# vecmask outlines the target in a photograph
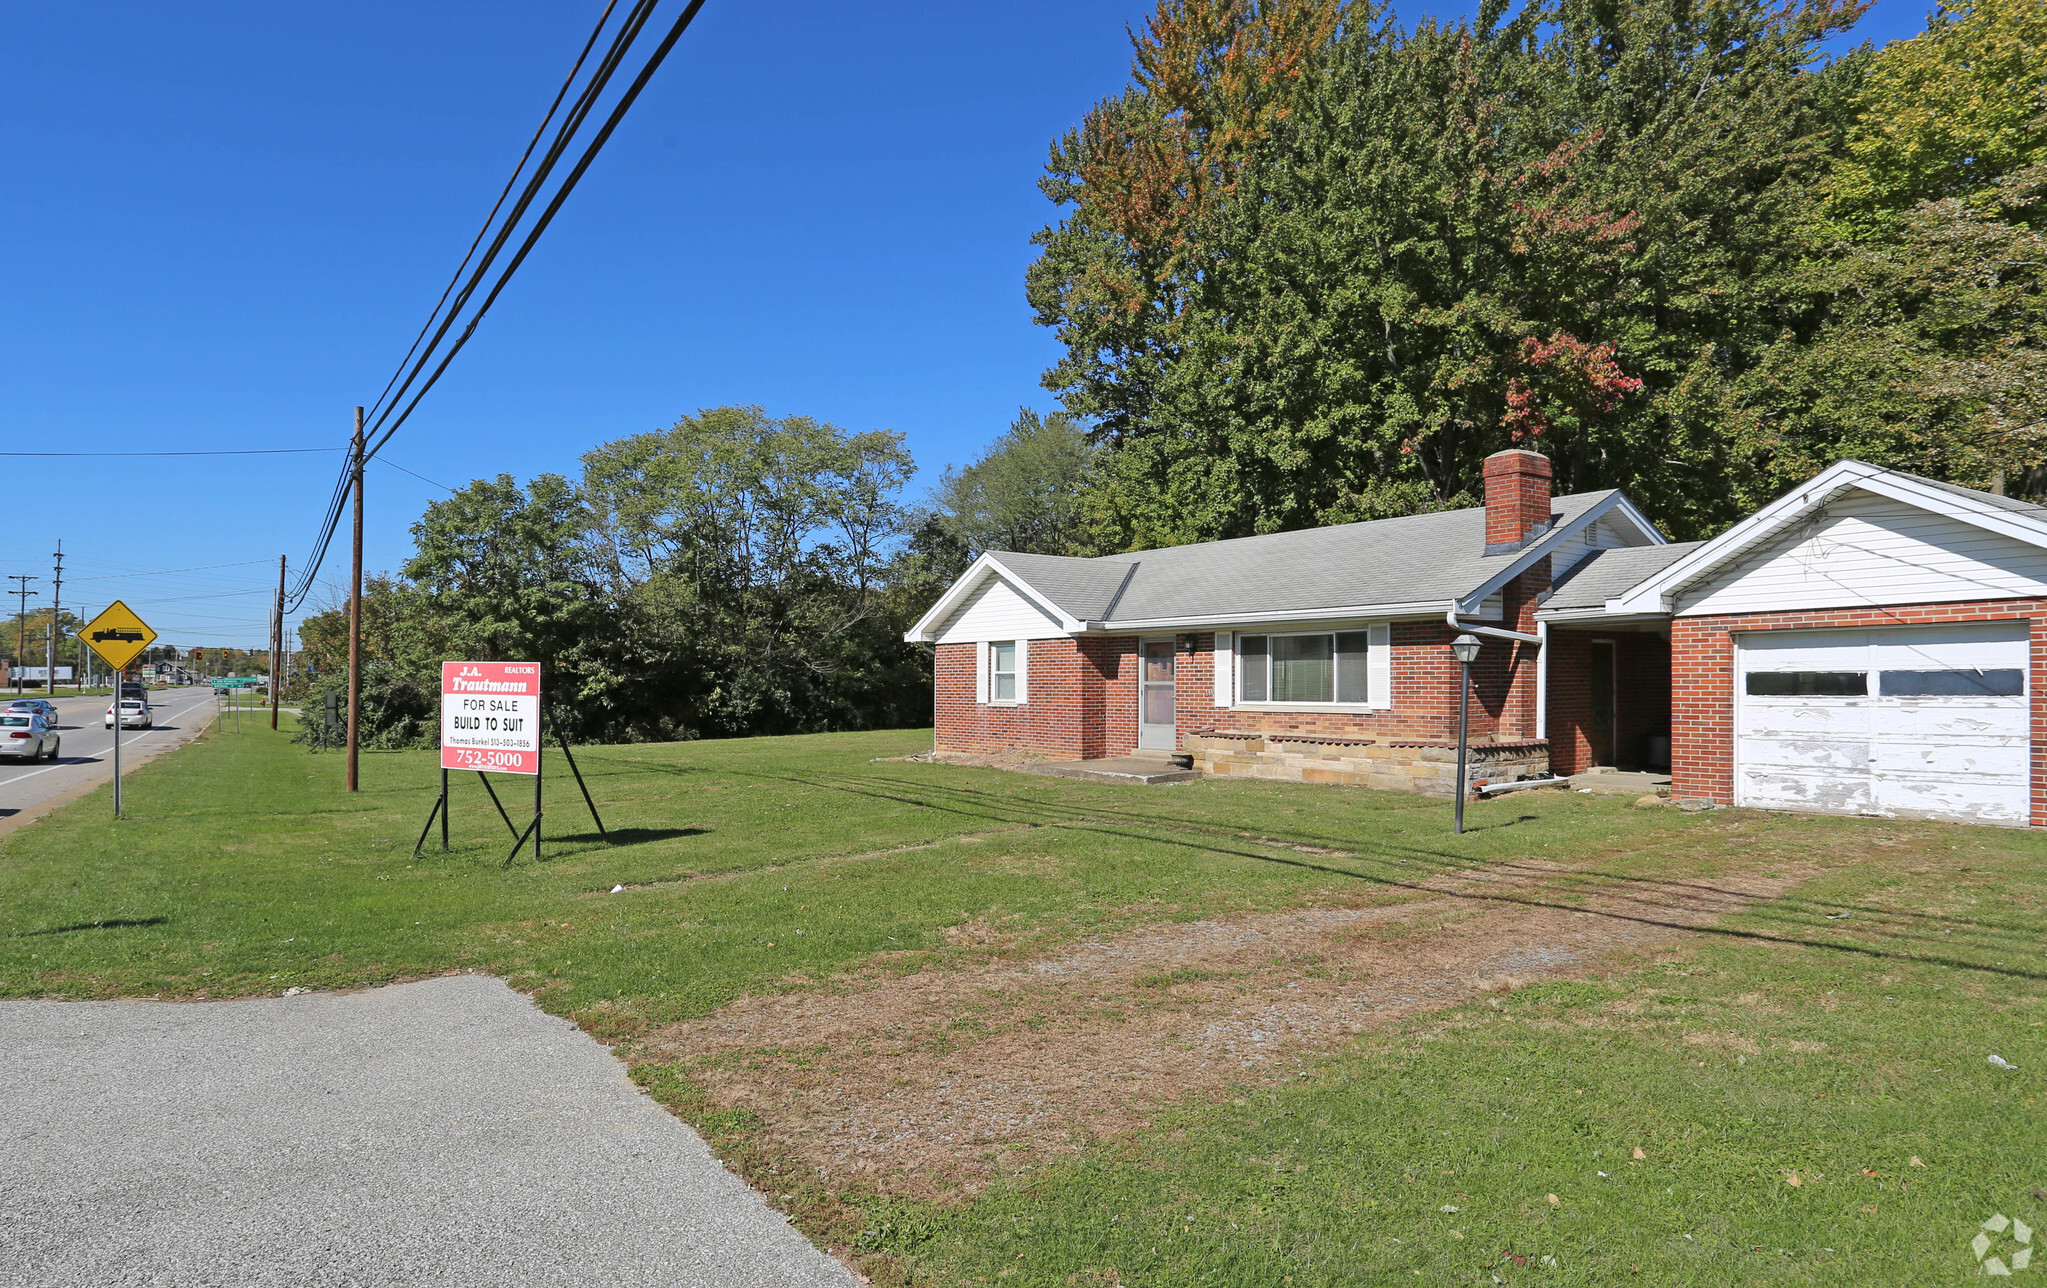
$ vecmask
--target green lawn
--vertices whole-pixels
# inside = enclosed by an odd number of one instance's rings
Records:
[[[359,985],[469,968],[499,974],[634,1057],[658,1025],[707,1015],[742,994],[808,989],[860,968],[930,969],[1214,914],[1407,901],[1427,879],[1535,857],[1561,863],[1553,900],[1648,875],[1794,868],[1809,879],[1673,952],[1408,1020],[1327,1055],[1310,1076],[1168,1107],[1149,1129],[944,1199],[915,1203],[867,1186],[792,1186],[784,1203],[820,1242],[854,1245],[877,1281],[1046,1284],[1660,1283],[1935,1283],[1976,1274],[1968,1239],[1996,1211],[2047,1228],[2047,1127],[2038,1092],[2047,1066],[2043,845],[2034,834],[1953,826],[1631,809],[1627,801],[1528,793],[1472,807],[1473,833],[1451,837],[1443,801],[1293,785],[1225,782],[1140,790],[888,759],[928,746],[928,731],[586,749],[578,754],[616,844],[600,844],[559,755],[550,755],[545,857],[501,865],[511,839],[473,775],[456,779],[455,851],[410,854],[438,784],[431,754],[366,754],[360,796],[341,792],[339,755],[312,755],[251,721],[135,773],[122,822],[110,820],[103,791],[0,840],[0,995],[220,997]],[[636,1074],[756,1180],[782,1175],[749,1116],[712,1110],[678,1067],[647,1060]],[[506,806],[522,826],[531,793],[501,777]],[[946,935],[968,922],[1000,929],[996,944]]]

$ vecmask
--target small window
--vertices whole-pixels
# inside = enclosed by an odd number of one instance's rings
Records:
[[[1751,672],[1746,675],[1746,693],[1751,696],[1790,697],[1852,697],[1867,696],[1867,672],[1853,671],[1824,672],[1816,671],[1792,672]]]
[[[1977,670],[1969,669],[1883,671],[1880,677],[1880,691],[1885,696],[1910,697],[1988,696],[1997,697],[2021,696],[2024,691],[2022,670],[2012,669]]]
[[[31,725],[31,718],[23,716],[5,716],[0,718],[0,727],[25,727]]]
[[[990,688],[991,701],[1002,702],[1015,702],[1017,694],[1017,647],[1014,641],[991,643]]]

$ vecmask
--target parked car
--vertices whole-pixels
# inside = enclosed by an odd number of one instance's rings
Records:
[[[136,728],[147,729],[152,727],[152,716],[146,700],[124,697],[119,704],[121,727],[125,729]],[[111,704],[104,715],[104,727],[110,729],[114,727],[115,709]]]
[[[49,727],[39,712],[9,710],[0,713],[0,755],[26,760],[45,758],[55,761],[60,753],[60,739]]]
[[[58,712],[52,703],[44,699],[18,699],[10,702],[8,710],[28,710],[40,714],[50,728],[55,729],[59,724]]]

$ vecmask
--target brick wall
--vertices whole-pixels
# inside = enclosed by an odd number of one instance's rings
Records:
[[[1025,702],[1014,706],[977,703],[976,643],[939,645],[936,651],[936,745],[941,751],[983,752],[1025,750],[1056,759],[1077,759],[1122,754],[1136,745],[1134,639],[1089,637],[1032,640],[1027,649]]]
[[[1136,747],[1140,640],[1133,636],[1090,636],[1077,639],[1033,640],[1028,647],[1027,702],[1012,708],[975,703],[975,644],[940,645],[937,650],[937,747],[945,751],[988,752],[1017,749],[1065,760],[1126,754]],[[1368,712],[1279,712],[1218,708],[1214,703],[1215,634],[1209,631],[1175,636],[1176,722],[1179,737],[1210,729],[1284,733],[1318,733],[1341,737],[1433,741],[1456,738],[1459,667],[1448,647],[1455,634],[1441,620],[1391,624],[1393,709]],[[1484,649],[1473,667],[1469,733],[1475,741],[1523,741],[1533,738],[1538,651],[1534,645],[1481,637]],[[1507,625],[1532,633],[1535,595],[1549,584],[1547,568],[1540,567],[1512,583],[1503,597]]]
[[[1672,630],[1673,795],[1679,798],[1733,804],[1734,680],[1734,634],[1777,630],[1856,629],[2024,619],[2030,622],[2030,691],[2032,695],[2032,825],[2047,825],[2047,647],[2047,600],[2029,599],[1675,618]]]
[[[1648,735],[1668,735],[1671,729],[1671,647],[1659,634],[1551,628],[1548,646],[1551,650],[1547,728],[1553,771],[1561,775],[1580,773],[1601,762],[1633,767],[1640,763]],[[1591,702],[1591,645],[1596,640],[1611,640],[1615,650],[1615,745],[1610,758],[1602,756],[1593,733]]]

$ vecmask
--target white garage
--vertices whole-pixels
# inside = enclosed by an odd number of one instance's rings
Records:
[[[1735,803],[1752,806],[1964,819],[2022,825],[2029,822],[2031,761],[2027,620],[1866,630],[1753,632],[1735,637]]]

